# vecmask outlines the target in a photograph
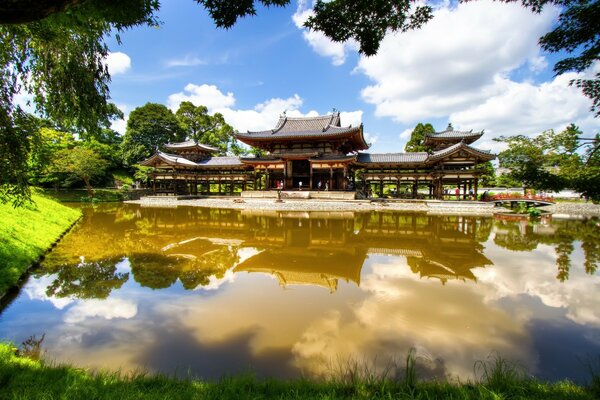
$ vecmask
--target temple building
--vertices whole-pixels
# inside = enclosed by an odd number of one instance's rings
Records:
[[[139,164],[156,168],[152,178],[154,193],[186,194],[195,195],[210,192],[210,184],[217,185],[219,193],[233,193],[238,189],[243,191],[256,190],[355,191],[367,196],[375,193],[383,197],[385,184],[393,196],[415,198],[422,196],[439,199],[443,198],[448,187],[458,188],[463,199],[472,193],[477,196],[478,180],[481,173],[478,166],[495,158],[490,152],[477,149],[470,145],[482,136],[483,132],[467,132],[455,131],[450,125],[445,131],[427,135],[423,143],[432,150],[428,152],[378,154],[362,152],[370,147],[364,139],[363,126],[342,126],[339,112],[324,116],[293,118],[282,115],[274,128],[266,131],[246,132],[234,132],[236,139],[261,151],[264,155],[257,157],[224,157],[214,156],[218,149],[192,141],[165,145],[166,152],[158,152]],[[428,194],[424,195],[418,190],[428,187]]]

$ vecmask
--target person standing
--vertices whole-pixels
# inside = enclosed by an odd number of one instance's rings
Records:
[[[302,188],[302,181],[299,181],[299,189],[301,192]]]

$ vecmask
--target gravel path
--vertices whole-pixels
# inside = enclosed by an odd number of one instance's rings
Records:
[[[478,215],[493,215],[494,209],[490,204],[474,202],[408,201],[380,201],[358,200],[346,201],[324,200],[301,200],[297,199],[278,202],[273,199],[212,198],[190,199],[184,199],[178,200],[174,198],[162,197],[153,197],[127,202],[148,207],[168,207],[185,206],[255,210],[294,211],[351,211],[355,212],[379,210],[418,212],[433,214]]]
[[[541,207],[541,209],[547,211],[551,212],[555,216],[600,216],[600,204],[594,204],[590,202],[586,203],[578,203],[565,202],[561,203],[557,203],[551,206]]]
[[[254,210],[295,211],[352,211],[357,212],[379,210],[421,212],[431,214],[460,215],[476,215],[489,216],[502,209],[492,207],[490,203],[472,202],[422,201],[412,201],[408,200],[400,201],[393,200],[385,201],[354,200],[350,201],[320,200],[303,200],[297,199],[278,202],[273,199],[242,199],[238,197],[203,198],[195,199],[179,199],[166,197],[148,197],[127,203],[138,204],[148,207],[171,207],[184,206]],[[558,203],[554,205],[541,208],[552,213],[557,217],[585,217],[600,216],[600,205],[589,203]]]

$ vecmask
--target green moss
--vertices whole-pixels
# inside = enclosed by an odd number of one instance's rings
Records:
[[[80,217],[81,211],[67,207],[36,193],[32,197],[34,203],[28,204],[21,208],[13,208],[10,203],[0,205],[0,294],[4,293],[8,288],[16,284],[21,275],[52,245],[68,227]]]
[[[160,375],[151,375],[140,373],[129,375],[105,372],[92,372],[66,365],[54,365],[18,356],[13,345],[0,342],[0,398],[7,399],[158,399],[369,399],[559,399],[587,400],[596,398],[591,390],[566,381],[547,383],[511,375],[501,382],[507,370],[489,372],[494,375],[494,382],[481,381],[474,383],[453,383],[442,381],[408,383],[383,378],[371,380],[355,380],[351,382],[342,380],[314,381],[302,379],[288,381],[278,380],[259,380],[250,375],[227,377],[215,382],[208,382],[191,379],[179,380]]]

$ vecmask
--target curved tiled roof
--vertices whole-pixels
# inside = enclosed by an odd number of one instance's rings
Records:
[[[173,143],[169,143],[165,144],[165,148],[173,150],[179,150],[196,148],[210,152],[215,152],[219,150],[214,147],[197,142],[193,140],[189,140],[183,142]]]
[[[158,160],[162,161],[169,165],[192,166],[198,165],[194,162],[182,157],[159,151],[149,158],[145,160],[140,162],[140,165],[146,166],[150,166],[154,164]]]
[[[375,164],[379,163],[390,164],[419,163],[424,163],[428,157],[428,153],[424,152],[416,152],[412,153],[359,153],[358,155],[357,162],[361,163],[370,164]]]
[[[342,139],[347,138],[352,143],[355,150],[361,150],[369,148],[364,139],[362,129],[362,125],[355,127],[341,127],[340,116],[337,112],[330,115],[313,117],[289,118],[285,116],[281,116],[275,128],[270,130],[261,131],[235,132],[236,138],[245,143],[252,145],[256,143],[263,143],[271,141],[284,140],[286,141],[307,139],[314,140],[323,140]]]
[[[224,156],[218,157],[212,157],[202,160],[198,161],[196,164],[201,167],[203,166],[208,167],[212,167],[235,166],[242,166],[244,165],[238,157]]]
[[[196,167],[215,167],[238,166],[242,166],[244,165],[238,157],[211,157],[200,161],[196,163],[178,155],[173,155],[159,151],[155,154],[146,160],[140,162],[140,165],[151,166],[155,164],[155,161],[159,160],[169,165],[177,166]]]
[[[459,142],[445,149],[435,152],[429,156],[427,161],[435,161],[445,157],[452,154],[457,151],[464,150],[471,154],[483,159],[488,160],[492,160],[496,158],[496,156],[487,151],[477,149],[468,145],[463,142]]]
[[[451,127],[441,132],[438,132],[430,134],[426,134],[425,138],[423,143],[427,145],[429,143],[438,141],[458,141],[463,140],[469,143],[472,143],[478,139],[483,135],[483,131],[478,132],[468,131],[456,131]]]

